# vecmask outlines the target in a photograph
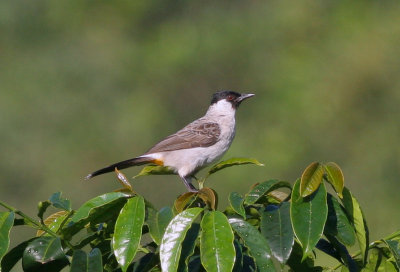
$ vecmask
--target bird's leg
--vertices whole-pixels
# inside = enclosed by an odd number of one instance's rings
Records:
[[[198,192],[198,188],[197,190],[191,183],[191,178],[189,177],[181,177],[181,178],[183,181],[189,192]]]

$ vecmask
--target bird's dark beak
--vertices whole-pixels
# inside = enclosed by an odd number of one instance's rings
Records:
[[[237,103],[239,103],[246,99],[254,96],[256,94],[242,94],[236,99]]]

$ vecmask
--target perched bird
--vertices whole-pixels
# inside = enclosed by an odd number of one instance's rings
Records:
[[[235,113],[242,101],[255,95],[253,94],[242,94],[231,91],[222,91],[213,94],[211,103],[205,115],[189,124],[174,134],[167,137],[158,143],[142,155],[134,158],[119,162],[98,170],[88,175],[86,179],[119,169],[146,164],[154,164],[169,167],[180,176],[188,190],[192,192],[199,191],[192,185],[191,181],[196,173],[203,168],[209,165],[223,156],[230,146],[235,135]]]

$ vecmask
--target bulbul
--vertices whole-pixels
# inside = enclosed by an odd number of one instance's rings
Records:
[[[169,167],[180,176],[189,191],[194,192],[198,191],[191,182],[197,172],[222,157],[230,146],[235,135],[235,113],[240,104],[246,99],[255,95],[253,94],[242,94],[231,91],[222,91],[213,94],[211,103],[205,115],[189,124],[177,132],[167,137],[155,145],[142,155],[134,158],[119,162],[98,170],[88,175],[86,179],[119,169],[146,164],[154,164]]]

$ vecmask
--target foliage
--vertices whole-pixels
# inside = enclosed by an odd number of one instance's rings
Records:
[[[261,165],[256,159],[234,158],[215,165],[199,183],[201,188],[197,193],[190,192],[183,194],[176,199],[172,208],[166,207],[159,210],[134,191],[124,175],[116,169],[116,173],[123,187],[115,192],[107,193],[89,200],[76,210],[72,210],[70,201],[62,197],[60,192],[53,194],[50,199],[39,203],[38,221],[5,203],[0,203],[10,211],[0,213],[0,246],[1,272],[10,271],[20,259],[24,271],[59,271],[69,265],[71,271],[262,271],[278,271],[285,266],[291,271],[378,271],[400,271],[400,231],[380,240],[369,244],[368,230],[365,218],[357,200],[344,185],[344,178],[339,166],[333,163],[312,163],[292,186],[287,181],[269,180],[254,185],[244,197],[235,191],[229,195],[229,206],[222,212],[217,210],[218,196],[214,190],[203,186],[208,176],[230,166],[248,164]],[[9,235],[13,225],[22,225],[38,229],[37,235],[9,250]],[[338,267],[331,268],[314,266],[314,259],[320,254],[327,254],[338,260]],[[164,173],[165,169],[158,167],[152,169],[148,166],[144,175]],[[50,205],[60,210],[43,220],[43,216]],[[330,184],[338,197],[327,192],[326,184]],[[349,253],[357,241],[359,250],[355,253]]]

